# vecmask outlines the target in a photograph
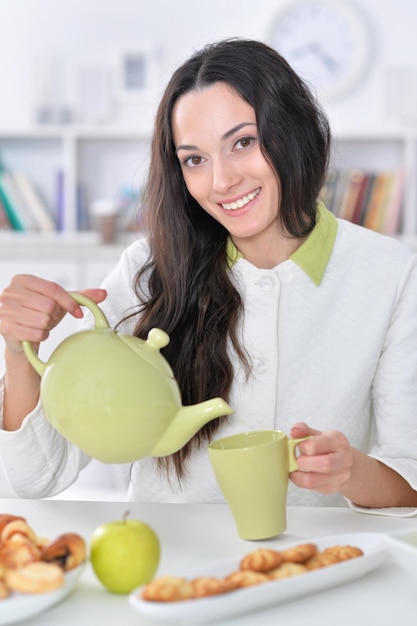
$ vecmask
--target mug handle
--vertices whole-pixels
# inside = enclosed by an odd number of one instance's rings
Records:
[[[298,469],[297,457],[295,451],[296,446],[301,442],[312,437],[311,435],[300,438],[288,438],[287,441],[289,456],[289,472],[297,471]]]

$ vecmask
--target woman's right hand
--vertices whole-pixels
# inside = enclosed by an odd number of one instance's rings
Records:
[[[15,353],[22,352],[21,341],[29,341],[33,343],[35,348],[43,341],[47,339],[51,330],[60,322],[67,312],[77,318],[83,318],[83,312],[80,306],[65,289],[56,283],[32,275],[20,274],[13,277],[10,283],[0,295],[0,332],[5,342],[7,349]],[[106,298],[106,291],[102,289],[88,289],[80,292],[88,297],[98,304]]]

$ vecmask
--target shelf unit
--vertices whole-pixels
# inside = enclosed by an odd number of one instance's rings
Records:
[[[121,185],[127,185],[139,190],[143,184],[148,164],[149,142],[150,132],[146,129],[133,131],[126,128],[96,127],[64,127],[46,126],[42,127],[15,129],[0,129],[0,158],[7,169],[24,169],[38,188],[52,213],[56,216],[58,199],[57,180],[59,170],[64,173],[64,185],[62,191],[62,230],[66,233],[77,233],[77,190],[80,183],[86,191],[88,204],[97,199],[114,199]]]
[[[150,128],[135,129],[127,128],[74,126],[54,127],[45,126],[19,129],[0,129],[0,157],[8,168],[25,169],[41,191],[49,206],[53,207],[56,201],[56,173],[61,168],[65,173],[65,185],[63,199],[64,209],[63,232],[77,236],[77,186],[80,182],[86,190],[89,202],[101,198],[114,198],[121,185],[142,186],[148,165]],[[392,129],[367,131],[355,130],[335,133],[331,164],[339,168],[371,168],[375,170],[405,168],[406,186],[402,214],[400,235],[407,241],[414,241],[417,237],[417,129]]]
[[[404,167],[405,177],[405,187],[401,219],[401,229],[398,235],[406,242],[414,245],[417,238],[417,129],[390,129],[383,131],[348,131],[335,135],[331,165],[341,169],[357,168],[379,170],[394,170],[400,167]]]

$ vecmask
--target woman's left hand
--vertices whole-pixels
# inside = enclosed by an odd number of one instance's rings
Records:
[[[323,494],[331,494],[341,491],[343,485],[350,479],[354,457],[353,451],[345,435],[338,431],[331,431],[321,432],[313,429],[304,423],[297,423],[292,428],[290,434],[293,439],[312,435],[314,436],[302,442],[298,446],[299,455],[297,459],[299,470],[290,473],[290,480],[299,487],[316,491]]]

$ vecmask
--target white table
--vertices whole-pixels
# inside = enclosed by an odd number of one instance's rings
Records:
[[[266,545],[279,549],[286,543],[346,532],[388,532],[405,528],[417,528],[417,518],[395,518],[362,514],[343,508],[289,507],[287,531],[277,539],[263,542],[250,542],[239,539],[229,510],[222,505],[150,504],[118,502],[0,499],[0,512],[23,515],[39,534],[53,537],[63,532],[72,531],[80,533],[88,541],[94,529],[101,523],[121,518],[126,509],[130,511],[130,517],[140,519],[150,524],[158,534],[162,547],[162,558],[157,575],[186,573],[188,568],[193,569],[242,556],[260,545]],[[389,561],[364,577],[345,585],[276,606],[254,614],[241,616],[221,622],[217,621],[215,625],[269,626],[313,626],[335,624],[339,626],[373,624],[380,626],[410,625],[417,623],[417,585],[393,562]],[[74,592],[60,604],[40,615],[24,622],[28,626],[90,626],[95,623],[104,626],[135,626],[157,624],[135,612],[125,597],[111,594],[100,585],[88,565]]]

